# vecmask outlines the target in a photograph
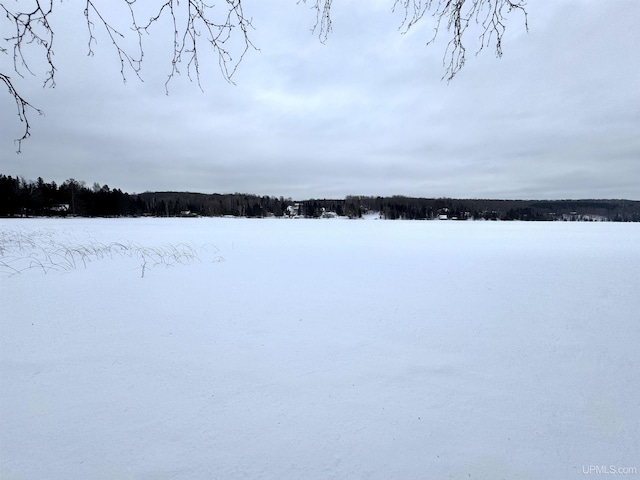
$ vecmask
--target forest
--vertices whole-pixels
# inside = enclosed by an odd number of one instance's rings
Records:
[[[343,199],[317,199],[295,200],[289,198],[239,193],[213,194],[182,192],[149,192],[130,194],[119,189],[95,183],[91,186],[71,178],[58,185],[55,181],[47,182],[40,177],[35,181],[0,174],[0,217],[67,216],[101,217],[146,216],[188,217],[201,216],[277,217],[290,216],[316,218],[336,216],[354,218],[360,218],[366,215],[377,215],[380,219],[427,220],[435,219],[460,220],[582,221],[640,222],[640,201],[616,199],[582,200],[506,200],[484,199],[422,198],[400,196],[348,196]]]

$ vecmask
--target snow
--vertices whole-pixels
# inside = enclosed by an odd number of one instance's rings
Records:
[[[449,222],[271,219],[75,219],[0,219],[0,478],[5,479],[413,479],[578,479],[591,464],[640,468],[640,294],[640,227],[636,224],[596,223]]]

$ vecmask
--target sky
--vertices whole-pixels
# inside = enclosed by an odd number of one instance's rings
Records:
[[[189,80],[184,64],[165,90],[165,81],[171,70],[173,28],[166,17],[145,34],[141,80],[128,70],[123,82],[118,57],[105,32],[96,26],[94,56],[88,56],[88,33],[82,7],[75,2],[54,2],[56,88],[43,88],[45,65],[39,48],[32,46],[26,54],[35,75],[14,73],[11,55],[0,54],[0,72],[9,72],[21,94],[45,113],[41,116],[31,113],[32,134],[17,155],[15,139],[23,134],[12,97],[0,90],[0,170],[1,174],[61,183],[69,177],[134,193],[171,190],[210,193],[248,193],[296,198],[342,198],[349,195],[522,199],[615,198],[640,200],[640,31],[635,23],[640,16],[640,3],[635,0],[530,2],[527,6],[529,32],[519,11],[509,15],[501,59],[491,48],[478,53],[477,29],[468,31],[466,65],[451,82],[444,80],[443,58],[448,38],[444,28],[432,45],[434,21],[428,16],[403,35],[403,11],[392,11],[393,1],[335,0],[332,11],[333,30],[323,43],[311,31],[317,17],[309,5],[290,0],[244,1],[244,12],[254,23],[249,35],[258,50],[248,51],[230,83],[221,76],[215,54],[200,45],[200,84]],[[127,14],[119,1],[99,0],[95,4],[115,26],[122,26]],[[136,47],[133,33],[124,28],[126,45]],[[3,39],[11,34],[5,19],[0,24]],[[232,39],[229,46],[234,55],[238,46]]]

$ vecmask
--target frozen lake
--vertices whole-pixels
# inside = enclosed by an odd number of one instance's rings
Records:
[[[0,219],[0,479],[203,479],[581,479],[594,466],[605,466],[616,474],[640,472],[640,224],[246,219]]]

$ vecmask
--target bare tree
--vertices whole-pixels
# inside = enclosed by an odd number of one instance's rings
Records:
[[[148,21],[141,22],[143,9],[149,9],[148,1],[122,0],[117,5],[124,5],[129,15],[127,29],[133,32],[136,47],[131,48],[122,33],[95,0],[84,0],[84,13],[88,34],[88,54],[92,56],[98,30],[109,38],[119,60],[121,77],[126,81],[128,72],[140,77],[144,53],[144,40],[161,18],[168,18],[172,26],[173,53],[165,86],[168,93],[168,84],[175,75],[180,73],[179,66],[186,66],[186,75],[200,86],[200,47],[211,49],[217,57],[218,64],[223,78],[233,84],[232,78],[247,51],[256,48],[249,37],[253,20],[244,15],[242,0],[226,0],[220,5],[211,5],[202,0],[159,0]],[[427,41],[427,45],[433,43],[442,29],[448,31],[449,39],[443,58],[444,78],[451,81],[465,64],[467,31],[472,24],[480,27],[478,52],[492,45],[498,58],[502,55],[502,41],[506,28],[507,15],[515,10],[522,13],[528,29],[524,0],[395,0],[392,9],[404,10],[404,18],[399,29],[405,33],[429,14],[435,21],[433,36]],[[54,30],[49,22],[55,9],[54,0],[30,0],[18,2],[0,1],[0,8],[13,32],[3,36],[4,44],[0,44],[0,54],[12,55],[13,71],[20,77],[27,75],[35,76],[23,49],[36,44],[44,56],[47,69],[43,83],[43,87],[55,87]],[[29,112],[43,113],[19,93],[9,73],[0,71],[0,80],[4,83],[15,102],[18,118],[24,124],[23,135],[16,140],[18,154],[24,141],[31,135]],[[316,10],[316,21],[312,30],[322,42],[326,41],[332,29],[331,12],[333,0],[297,0]]]

